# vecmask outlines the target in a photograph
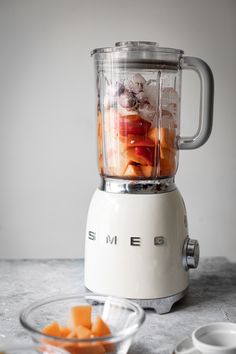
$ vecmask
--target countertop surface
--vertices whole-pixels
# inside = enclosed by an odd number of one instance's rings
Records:
[[[236,322],[236,263],[230,263],[226,258],[213,258],[209,259],[202,259],[198,269],[191,271],[189,293],[173,307],[170,313],[163,315],[159,315],[151,311],[146,313],[146,321],[138,333],[130,349],[128,354],[171,354],[177,342],[190,335],[195,328],[204,324],[212,322],[227,321]],[[84,292],[83,275],[83,260],[0,260],[0,345],[12,343],[26,343],[31,342],[29,335],[23,330],[18,320],[20,311],[32,302],[56,294]]]

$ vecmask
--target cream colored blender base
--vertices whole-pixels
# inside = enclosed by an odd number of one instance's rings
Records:
[[[97,190],[92,199],[89,210],[87,223],[85,253],[85,286],[93,292],[138,300],[140,303],[156,301],[163,310],[158,311],[157,306],[152,306],[160,313],[168,312],[174,302],[179,300],[184,294],[188,286],[189,280],[188,273],[183,263],[183,253],[184,243],[188,235],[186,212],[183,200],[179,192],[175,190],[167,193],[153,194],[123,194],[109,193]]]

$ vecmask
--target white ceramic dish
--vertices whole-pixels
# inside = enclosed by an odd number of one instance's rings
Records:
[[[204,325],[198,328],[193,332],[191,337],[188,337],[184,339],[179,343],[177,345],[174,352],[176,354],[236,354],[236,323],[221,322]]]
[[[198,349],[201,352],[205,354],[236,354],[236,323],[219,322],[221,323],[214,323],[210,324],[200,327],[193,332],[192,337],[194,347]]]
[[[174,352],[172,353],[175,354],[201,354],[198,350],[193,347],[192,337],[186,337],[177,344]]]

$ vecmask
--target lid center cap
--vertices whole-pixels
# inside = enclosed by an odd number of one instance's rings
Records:
[[[116,42],[115,45],[117,47],[136,47],[153,46],[157,47],[160,45],[156,42],[144,41],[123,41],[119,42]]]

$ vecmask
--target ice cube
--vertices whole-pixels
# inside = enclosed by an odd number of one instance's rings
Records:
[[[158,87],[156,85],[156,81],[152,80],[151,80],[147,82],[146,83],[143,88],[144,93],[148,99],[151,105],[156,106],[158,99]]]
[[[161,102],[163,109],[164,109],[170,112],[171,114],[176,115],[177,107],[179,103],[179,97],[176,91],[173,87],[166,87],[162,89],[161,96]]]
[[[173,117],[172,113],[170,111],[162,109],[161,112],[161,118],[166,119],[172,119]]]
[[[169,116],[165,115],[167,116],[162,116],[161,120],[158,121],[160,122],[158,122],[160,126],[169,130],[175,129],[176,127],[174,119],[173,120],[172,116]]]
[[[145,78],[139,73],[137,73],[133,76],[132,81],[136,84],[140,84],[144,85],[146,82]]]
[[[140,104],[146,103],[150,103],[148,101],[148,99],[144,92],[142,91],[140,92],[135,95],[138,100]]]
[[[104,108],[105,109],[109,109],[110,107],[110,102],[111,104],[110,99],[110,98],[107,94],[106,96],[105,94],[103,102]]]
[[[128,89],[135,94],[139,94],[138,93],[143,91],[143,84],[139,83],[135,83],[132,81],[130,81],[128,85]]]
[[[124,108],[134,110],[138,103],[136,97],[130,92],[126,92],[122,94],[121,94],[119,98],[119,102],[122,107]]]
[[[135,110],[128,109],[124,108],[123,107],[119,105],[118,107],[118,111],[121,116],[137,115],[137,111]]]
[[[173,87],[166,87],[162,89],[161,96],[162,103],[163,105],[174,104],[172,103],[178,104],[179,100],[179,97],[176,91]]]
[[[142,119],[143,118],[145,120],[151,122],[152,124],[156,115],[156,111],[155,106],[153,106],[149,103],[145,103],[141,105],[140,104],[138,111]]]
[[[113,83],[112,82],[106,86],[106,91],[108,95],[112,96],[116,97],[114,96],[119,96],[121,94],[125,91],[125,87],[123,83],[116,81],[117,82]]]

